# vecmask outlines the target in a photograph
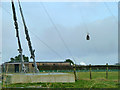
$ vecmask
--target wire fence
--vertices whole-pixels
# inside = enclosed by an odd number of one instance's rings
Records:
[[[91,67],[91,71],[94,72],[105,72],[106,70],[109,71],[109,72],[116,71],[120,71],[118,68],[120,67],[119,65],[93,65],[89,66],[91,65],[84,66],[80,65],[76,65],[76,72],[89,72]],[[54,65],[38,65],[39,72],[74,72],[74,66],[72,65],[58,65],[52,64]],[[2,65],[1,71],[7,73],[20,73],[21,71],[21,64],[4,64],[6,65]],[[26,72],[29,73],[33,73],[35,69],[34,70],[34,65],[32,64],[25,64],[26,68]],[[107,69],[108,67],[108,70]]]
[[[97,77],[109,79],[109,76],[110,78],[112,74],[113,76],[112,72],[116,72],[120,71],[118,68],[120,67],[120,66],[115,65],[111,65],[105,64],[107,65],[91,65],[83,66],[77,65],[76,68],[76,80],[78,80],[84,78],[94,79],[94,77]],[[9,78],[7,78],[7,74],[17,74],[15,73],[20,74],[21,72],[21,65],[19,64],[15,65],[13,64],[11,65],[3,65],[2,68],[1,80],[2,82],[2,87],[7,87],[7,86],[9,83]],[[38,66],[40,73],[49,73],[47,74],[52,73],[71,73],[75,75],[74,70],[74,66],[70,65],[71,66],[49,66],[45,65],[47,66],[43,65],[45,66]],[[34,68],[31,63],[31,65],[29,65],[27,63],[26,67],[27,69],[27,73],[34,73]],[[101,73],[102,72],[104,73]],[[86,77],[83,77],[84,76]]]

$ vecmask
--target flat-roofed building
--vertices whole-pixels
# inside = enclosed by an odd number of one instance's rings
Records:
[[[68,62],[36,62],[37,66],[39,70],[65,70],[71,67],[72,68],[71,64]],[[21,62],[16,63],[14,62],[4,62],[6,63],[2,64],[2,70],[3,72],[12,73],[17,73],[21,72]],[[34,66],[33,62],[24,62],[24,63],[26,67],[27,72],[34,72]]]

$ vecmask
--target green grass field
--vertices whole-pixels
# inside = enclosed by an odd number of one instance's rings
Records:
[[[22,87],[33,88],[37,88],[35,87],[40,88],[46,88],[44,87],[51,88],[118,88],[118,72],[108,72],[108,79],[104,78],[106,77],[106,72],[92,72],[92,78],[90,81],[89,76],[89,72],[77,72],[77,74],[78,80],[74,83],[33,83],[21,84],[17,84],[5,85],[5,87]]]

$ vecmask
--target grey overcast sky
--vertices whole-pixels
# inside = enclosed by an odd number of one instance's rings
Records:
[[[80,64],[82,62],[86,64],[106,64],[104,63],[114,64],[118,62],[118,22],[117,24],[118,18],[118,11],[117,2],[41,2],[23,2],[21,3],[26,23],[28,27],[33,47],[35,49],[36,61],[63,61],[67,58],[69,58],[73,59],[72,57],[73,56],[75,59],[76,64]],[[17,38],[16,40],[13,18],[12,14],[11,3],[9,2],[2,2],[2,7],[0,7],[0,10],[2,10],[2,62],[6,62],[10,60],[11,57],[15,57],[18,53],[17,48],[18,50]],[[21,43],[22,43],[23,50],[23,54],[30,57],[30,55],[26,39],[25,38],[24,29],[20,15],[19,9],[18,7],[18,3],[16,2],[15,4],[17,15],[19,27]],[[69,49],[72,54],[72,56],[70,54],[69,53],[60,37],[60,35]],[[89,33],[91,38],[88,42],[85,38],[87,34],[88,33]],[[53,22],[54,24],[51,23]]]

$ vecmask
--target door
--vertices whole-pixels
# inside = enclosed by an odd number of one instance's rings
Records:
[[[19,64],[15,64],[15,73],[19,72]]]

